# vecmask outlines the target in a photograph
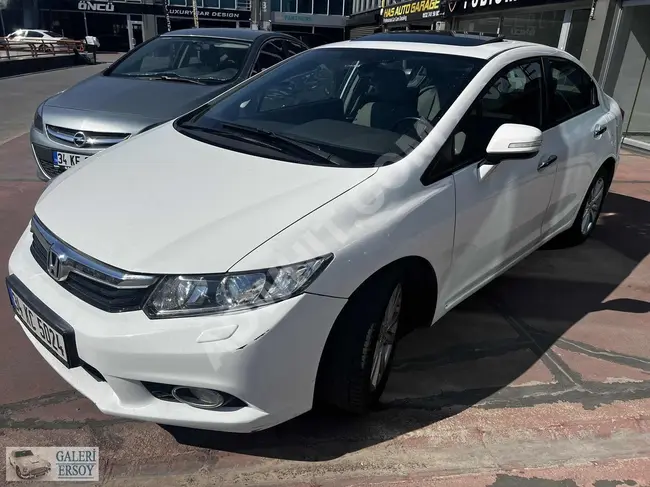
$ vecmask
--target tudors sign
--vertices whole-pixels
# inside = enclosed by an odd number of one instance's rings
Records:
[[[559,3],[572,0],[449,0],[447,3],[447,11],[448,15],[458,16],[466,14],[505,10],[512,8],[534,6],[555,3]]]
[[[419,20],[432,19],[438,18],[444,15],[444,10],[441,6],[440,0],[418,0],[391,5],[383,9],[382,20],[383,24],[399,22],[410,22]]]

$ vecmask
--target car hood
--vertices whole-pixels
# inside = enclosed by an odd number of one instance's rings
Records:
[[[230,88],[234,84],[214,85],[200,85],[181,82],[123,78],[98,74],[87,79],[51,98],[46,102],[45,107],[49,107],[115,114],[128,114],[156,121],[166,121],[181,115],[206,102]]]
[[[267,159],[219,148],[182,135],[168,123],[101,152],[52,181],[36,205],[36,213],[46,227],[65,242],[99,261],[133,272],[169,274],[213,273],[226,271],[249,252],[296,221],[374,174],[377,168],[348,168],[315,166]]]

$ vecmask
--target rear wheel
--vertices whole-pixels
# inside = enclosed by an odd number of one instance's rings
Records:
[[[322,356],[316,386],[316,402],[321,405],[329,405],[345,411],[360,414],[366,412],[378,402],[387,382],[396,346],[403,313],[404,294],[402,276],[392,275],[377,280],[362,290],[350,300],[333,326]]]
[[[592,182],[586,194],[572,226],[566,231],[556,237],[555,242],[556,246],[561,247],[569,247],[581,244],[590,236],[594,229],[602,208],[603,203],[608,190],[611,179],[610,173],[607,168],[601,167]]]

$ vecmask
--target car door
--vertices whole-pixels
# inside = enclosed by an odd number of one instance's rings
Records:
[[[283,40],[278,38],[267,41],[262,45],[256,59],[252,69],[251,76],[271,67],[281,61],[285,58]]]
[[[544,236],[549,236],[572,222],[597,169],[612,151],[612,137],[616,138],[614,117],[600,102],[597,88],[593,80],[579,65],[568,59],[550,57],[545,59],[545,65],[548,106],[547,120],[545,124],[544,139],[558,159],[555,163],[557,175],[547,215],[544,222],[542,232]]]
[[[554,184],[554,168],[551,164],[545,171],[538,171],[539,163],[551,155],[544,140],[537,156],[526,159],[510,159],[491,166],[485,159],[487,145],[498,128],[505,123],[530,125],[541,129],[543,121],[543,73],[541,57],[519,61],[504,68],[495,76],[461,120],[444,148],[454,180],[456,195],[456,219],[452,267],[445,289],[446,307],[451,307],[531,250],[539,242],[542,225]]]

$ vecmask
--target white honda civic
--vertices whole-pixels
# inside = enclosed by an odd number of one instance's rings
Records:
[[[412,329],[433,324],[464,299],[552,238],[570,246],[584,241],[594,228],[619,159],[623,112],[571,55],[550,47],[501,39],[430,32],[382,33],[307,51],[277,64],[190,113],[100,153],[51,182],[36,205],[35,215],[11,255],[7,283],[17,321],[40,354],[63,378],[108,414],[175,425],[245,433],[270,427],[323,404],[362,414],[382,396],[398,339]]]

